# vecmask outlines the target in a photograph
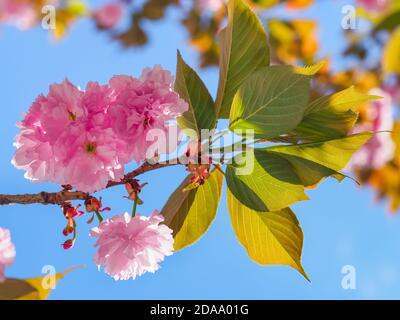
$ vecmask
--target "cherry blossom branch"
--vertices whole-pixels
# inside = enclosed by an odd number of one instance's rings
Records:
[[[0,194],[0,205],[17,204],[21,204],[25,205],[30,204],[40,204],[49,205],[47,204],[62,205],[66,203],[64,202],[75,200],[85,200],[89,198],[91,194],[79,191],[71,191],[64,189],[64,190],[52,193],[46,192],[42,192],[34,194],[24,194],[12,195]],[[145,162],[140,166],[131,172],[125,175],[124,178],[119,181],[109,181],[106,188],[108,188],[124,184],[129,181],[140,175],[150,171],[179,164],[177,160],[174,161],[152,164]]]

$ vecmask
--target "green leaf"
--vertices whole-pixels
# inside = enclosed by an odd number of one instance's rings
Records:
[[[309,281],[310,281],[301,264],[301,256],[303,244],[303,234],[298,221],[296,217],[289,207],[277,212],[259,212],[249,209],[236,199],[234,195],[228,190],[227,202],[233,228],[238,239],[246,250],[250,258],[261,265],[287,265],[297,270]]]
[[[214,169],[205,183],[197,188],[183,192],[182,190],[188,185],[191,175],[186,178],[170,197],[161,212],[165,219],[164,223],[173,230],[174,240],[174,249],[177,251],[197,241],[208,229],[215,217],[220,199],[223,179],[223,175],[219,170]]]
[[[395,11],[382,19],[374,28],[373,31],[374,34],[380,31],[384,30],[389,31],[393,31],[396,27],[400,25],[400,11]]]
[[[230,0],[228,6],[228,25],[220,34],[221,51],[220,54],[220,73],[216,104],[218,118],[228,118],[230,113],[231,104],[234,96],[239,87],[249,76],[262,67],[268,66],[270,62],[269,46],[266,34],[262,24],[255,13],[241,0]]]
[[[252,0],[252,1],[256,6],[264,9],[269,8],[278,4],[279,2],[279,0]]]
[[[185,63],[179,51],[178,50],[175,89],[184,100],[188,102],[189,108],[182,116],[177,118],[178,123],[182,129],[186,129],[187,128],[195,130],[200,136],[201,132],[201,129],[214,129],[216,122],[216,117],[214,105],[214,102],[205,85],[195,71]]]
[[[353,86],[347,89],[331,95],[318,98],[309,104],[306,110],[306,114],[302,121],[294,131],[300,138],[298,139],[309,142],[346,137],[357,121],[358,115],[355,111],[358,106],[363,103],[380,98],[376,96],[363,94],[356,91]]]
[[[250,174],[243,174],[244,172],[236,171],[238,167],[234,165],[227,165],[226,171],[225,175],[228,187],[233,194],[246,206],[257,211],[277,211],[287,207],[296,202],[309,199],[304,192],[304,187],[287,160],[274,154],[268,153],[262,150],[256,149],[253,156],[248,151],[247,165],[254,164]]]
[[[282,156],[286,155],[293,156],[307,160],[335,171],[341,171],[346,165],[355,151],[356,151],[372,137],[373,133],[371,131],[352,135],[343,138],[295,145],[286,145],[267,147],[262,150],[269,152],[276,153]]]
[[[346,136],[354,126],[359,115],[351,110],[344,112],[338,112],[328,108],[310,114],[305,117],[300,124],[294,131],[294,132],[300,136],[302,140],[309,141],[318,141],[330,138],[338,138]]]
[[[239,129],[254,129],[257,136],[265,138],[273,138],[285,133],[289,132],[296,128],[302,119],[309,99],[309,77],[303,75],[295,74],[291,66],[273,66],[263,68],[251,76],[240,88],[236,94],[233,101],[230,117],[230,127],[232,130]]]
[[[49,280],[53,275],[47,275],[41,277],[31,278],[23,280],[19,279],[8,279],[0,284],[0,300],[46,300],[52,289],[49,285]],[[54,285],[55,285],[66,275],[70,272],[76,269],[76,267],[67,269],[66,271],[54,275]]]
[[[337,171],[331,169],[316,163],[299,157],[291,156],[284,154],[279,154],[279,156],[288,161],[290,164],[294,173],[297,175],[302,184],[306,187],[312,186],[320,182],[324,178],[332,176],[339,181],[341,181],[346,177]]]

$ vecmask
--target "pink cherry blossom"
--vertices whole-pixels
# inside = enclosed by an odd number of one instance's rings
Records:
[[[99,9],[94,12],[94,17],[96,21],[97,25],[103,28],[112,28],[116,26],[121,19],[122,15],[122,7],[119,3],[113,2],[115,3],[110,3],[105,5]]]
[[[95,263],[100,267],[104,266],[104,271],[116,280],[124,280],[133,279],[147,272],[153,273],[160,268],[158,263],[164,260],[164,257],[172,255],[173,251],[173,243],[172,230],[164,224],[160,224],[165,219],[155,210],[152,215],[148,217],[137,215],[133,218],[127,213],[115,216],[113,218],[103,221],[98,227],[91,229],[91,236],[98,238],[96,244],[98,250],[94,258]]]
[[[226,4],[227,2],[227,0],[197,0],[197,4],[200,9],[203,10],[215,12],[222,8],[222,6]]]
[[[176,118],[188,109],[188,105],[184,100],[180,99],[177,93],[173,91],[173,78],[170,72],[164,70],[158,65],[151,69],[149,68],[145,69],[139,79],[127,76],[116,76],[111,79],[110,86],[115,91],[115,98],[110,107],[109,112],[113,119],[113,128],[120,138],[126,141],[130,160],[134,160],[140,162],[146,158],[146,152],[149,146],[155,142],[148,138],[149,132],[154,129],[158,129],[167,133],[168,129],[167,122]]]
[[[42,110],[42,106],[47,102],[47,98],[42,95],[38,97],[29,110],[25,118],[18,126],[21,130],[21,132],[16,138],[15,145],[17,150],[13,158],[12,162],[16,168],[26,170],[25,177],[28,179],[35,181],[50,181],[54,174],[55,160],[53,156],[52,145],[46,132],[43,127],[41,122]]]
[[[368,142],[355,153],[349,164],[350,169],[365,168],[376,169],[382,167],[385,163],[393,158],[395,148],[395,144],[390,137],[390,133],[376,133]],[[354,128],[353,133],[357,133],[365,131],[388,131],[392,130],[394,122],[393,118],[392,101],[391,95],[381,89],[372,89],[369,94],[383,97],[383,99],[372,101],[368,107],[368,117],[369,123],[359,125]]]
[[[139,79],[128,76],[116,76],[112,78],[109,85],[101,85],[96,82],[89,82],[84,92],[67,80],[50,86],[48,96],[40,95],[30,108],[23,121],[18,124],[21,132],[17,135],[15,145],[17,149],[12,162],[18,168],[26,171],[25,177],[33,181],[46,182],[54,182],[61,185],[70,185],[74,188],[86,192],[93,192],[103,189],[110,180],[120,180],[124,173],[124,165],[133,160],[140,161],[145,160],[147,148],[155,142],[145,138],[153,128],[167,133],[170,127],[168,123],[187,110],[188,106],[173,90],[173,78],[170,72],[163,70],[159,65],[152,68],[146,68]]]
[[[26,170],[26,178],[36,181],[49,181],[61,184],[70,184],[76,189],[87,192],[93,192],[104,188],[109,180],[117,180],[123,176],[123,165],[126,158],[125,149],[125,142],[118,139],[111,128],[111,119],[107,113],[111,99],[111,92],[108,86],[101,86],[96,83],[89,83],[84,93],[67,80],[62,83],[52,85],[47,96],[39,96],[28,112],[25,118],[19,125],[21,132],[16,139],[17,150],[12,162],[17,168]]]
[[[390,0],[357,0],[357,4],[369,11],[381,12],[387,9],[390,3]]]
[[[392,98],[394,104],[396,104],[400,105],[400,85],[398,84],[393,84],[385,86],[384,90],[390,94]]]
[[[10,230],[4,229],[0,227],[0,282],[3,282],[5,279],[4,273],[6,267],[11,265],[14,261],[16,255],[15,248],[11,240]]]
[[[0,21],[4,21],[9,22],[14,24],[21,29],[25,29],[33,26],[36,20],[37,16],[35,9],[31,0],[0,0]]]
[[[61,170],[55,170],[53,181],[61,185],[70,184],[76,189],[87,192],[94,192],[105,188],[109,180],[120,180],[124,174],[124,167],[120,155],[121,150],[124,150],[125,144],[116,139],[112,129],[102,130],[98,130],[94,129],[90,130],[80,126],[74,126],[59,139],[54,147],[54,155],[58,161]]]
[[[67,80],[65,80],[60,84],[54,84],[50,86],[49,94],[40,106],[40,124],[50,141],[54,141],[60,137],[60,135],[66,131],[65,129],[84,120],[87,114],[85,109],[83,108],[82,103],[83,92],[78,89],[77,87]]]

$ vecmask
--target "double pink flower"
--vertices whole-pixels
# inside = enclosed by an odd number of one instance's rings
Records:
[[[104,266],[104,271],[116,280],[124,280],[133,279],[147,272],[153,273],[160,268],[159,262],[163,261],[165,256],[173,255],[173,243],[172,230],[165,225],[159,224],[165,219],[155,210],[152,215],[148,217],[137,215],[133,218],[127,213],[115,216],[112,218],[102,222],[99,227],[91,229],[91,236],[96,237],[97,241],[95,245],[99,248],[94,258],[95,263],[100,267]]]

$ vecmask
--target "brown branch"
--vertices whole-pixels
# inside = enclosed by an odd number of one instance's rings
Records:
[[[28,194],[10,195],[0,194],[0,205],[17,204],[43,204],[45,205],[50,204],[61,205],[68,201],[77,200],[86,200],[91,196],[87,193],[79,191],[73,191],[63,190],[59,192],[50,193],[46,192],[42,192],[35,194]],[[106,188],[108,188],[123,184],[144,173],[161,168],[173,166],[179,164],[177,160],[173,162],[169,162],[152,164],[145,162],[140,166],[136,169],[129,173],[124,176],[124,178],[119,181],[109,181]]]

